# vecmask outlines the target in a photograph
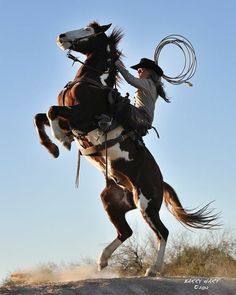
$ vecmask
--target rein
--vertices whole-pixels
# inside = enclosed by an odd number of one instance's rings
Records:
[[[105,140],[103,143],[96,145],[90,146],[92,147],[84,148],[80,147],[80,151],[83,156],[99,156],[101,155],[100,152],[113,146],[118,143],[120,143],[126,140],[126,139],[135,135],[135,131],[131,131],[123,135],[119,135],[119,136],[113,139],[107,140],[107,132],[105,132]],[[79,136],[77,135],[75,136],[79,138]]]
[[[101,151],[105,150],[105,169],[106,187],[108,187],[108,167],[107,163],[108,157],[108,149],[118,143],[120,143],[126,140],[127,138],[135,136],[135,132],[131,131],[123,135],[119,135],[119,136],[113,139],[107,140],[107,135],[108,131],[105,131],[104,136],[105,134],[105,141],[101,144],[100,144],[86,148],[82,148],[81,145],[78,152],[78,158],[76,175],[76,179],[75,183],[77,188],[79,184],[79,180],[80,160],[80,156],[99,156],[101,155]],[[76,138],[80,139],[80,136],[72,130],[72,132]]]
[[[112,70],[116,67],[114,62],[114,64],[113,67],[110,68],[106,71],[105,72],[101,70],[99,70],[93,67],[88,65],[73,55],[71,54],[71,50],[69,50],[67,54],[67,56],[68,58],[73,60],[72,67],[76,61],[77,62],[81,63],[81,64],[89,69],[94,71],[100,74],[104,74],[108,73],[108,74],[112,72]],[[114,89],[108,86],[105,87],[108,89]],[[115,82],[114,88],[117,89],[116,83]],[[117,59],[119,59],[119,58],[121,54],[121,53],[120,51],[119,56]],[[87,78],[85,79],[90,79],[88,80],[92,81],[92,79]],[[97,83],[96,81],[93,82]]]
[[[100,83],[93,79],[91,78],[85,77],[83,78],[77,79],[69,82],[66,84],[64,88],[67,89],[68,89],[79,83],[87,83],[93,86],[94,87],[96,87],[102,89],[108,89],[112,90],[114,89],[108,86],[105,86],[101,83]]]
[[[105,86],[102,84],[98,82],[93,79],[86,77],[87,78],[83,77],[85,78],[77,79],[73,81],[68,82],[64,87],[63,93],[62,96],[62,101],[64,106],[65,104],[65,95],[67,90],[72,87],[78,83],[87,83],[95,87],[102,89],[107,89],[111,91],[113,91],[113,88],[109,87],[110,86]],[[115,88],[116,90],[116,87]]]
[[[109,73],[115,68],[115,63],[113,67],[109,68],[109,70],[105,71],[105,72],[101,70],[99,70],[93,67],[88,65],[76,57],[71,54],[71,50],[69,50],[67,54],[67,56],[68,58],[73,60],[72,66],[73,66],[75,62],[79,62],[80,63],[89,69],[94,71],[100,74],[104,74]],[[121,53],[120,54],[121,56]]]
[[[82,61],[76,57],[74,56],[70,53],[71,51],[70,49],[67,54],[67,56],[68,58],[73,60],[73,62],[72,66],[73,66],[75,62],[79,62],[80,63],[89,69],[90,69],[97,72],[101,74],[104,72],[102,71],[97,69],[91,66],[87,65]]]

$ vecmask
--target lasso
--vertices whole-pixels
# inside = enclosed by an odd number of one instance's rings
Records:
[[[169,35],[163,39],[161,41],[156,48],[154,55],[154,60],[156,64],[160,64],[158,62],[161,51],[163,47],[169,44],[172,44],[178,46],[182,52],[184,56],[184,65],[181,71],[178,75],[174,77],[170,77],[164,74],[163,77],[165,80],[172,84],[177,85],[184,83],[188,85],[189,86],[193,86],[191,85],[193,84],[188,81],[192,78],[196,71],[197,65],[197,61],[195,51],[192,45],[188,39],[180,35],[179,35],[173,34],[175,35]]]

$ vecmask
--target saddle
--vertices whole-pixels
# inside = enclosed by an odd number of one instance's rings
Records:
[[[107,125],[109,120],[115,124],[117,123],[123,126],[125,130],[130,131],[132,130],[136,132],[139,137],[143,137],[148,133],[148,129],[152,128],[145,112],[133,106],[130,102],[129,97],[129,93],[126,93],[126,97],[121,95],[116,88],[111,89],[111,88],[102,85],[98,82],[92,79],[88,78],[83,78],[83,79],[71,81],[72,82],[67,83],[64,89],[66,90],[70,88],[77,83],[87,83],[94,87],[101,88],[105,90],[108,90],[107,95],[107,99],[109,106],[110,110],[109,114],[112,118],[112,121],[108,117],[110,116],[104,117],[104,114],[100,116],[101,120],[99,121],[101,125]],[[100,119],[95,117],[95,121],[91,126],[97,125],[97,123],[99,128],[99,125],[97,119]]]
[[[152,128],[144,111],[135,107],[130,103],[129,95],[127,92],[125,97],[121,96],[121,94],[115,89],[114,89],[108,93],[108,101],[112,115],[118,123],[128,130],[133,130],[141,137],[145,136],[148,132],[148,129]]]

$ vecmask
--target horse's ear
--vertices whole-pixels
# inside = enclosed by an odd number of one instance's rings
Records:
[[[109,23],[111,24],[101,26],[100,28],[102,32],[105,32],[106,31],[111,27],[112,23]]]

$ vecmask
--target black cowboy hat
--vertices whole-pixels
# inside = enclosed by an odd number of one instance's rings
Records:
[[[160,76],[162,76],[164,74],[162,69],[153,61],[149,59],[145,58],[141,58],[140,62],[137,64],[133,66],[131,66],[131,68],[137,70],[139,68],[146,68],[150,69],[154,71]]]

